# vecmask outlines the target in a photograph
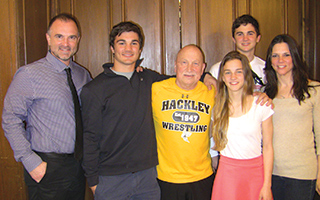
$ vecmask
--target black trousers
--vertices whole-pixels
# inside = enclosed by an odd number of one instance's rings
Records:
[[[24,170],[24,175],[26,184],[28,188],[29,198],[31,200],[83,200],[85,195],[85,181],[84,172],[81,166],[81,163],[76,160],[73,155],[67,154],[43,153],[36,153],[41,157],[44,162],[47,162],[47,168],[46,173],[41,181],[38,183],[34,180],[26,170]]]
[[[212,174],[212,175],[206,178],[199,181],[188,183],[179,184],[162,181],[158,179],[158,183],[160,187],[161,193],[161,200],[210,200],[211,198],[213,183],[216,174]]]

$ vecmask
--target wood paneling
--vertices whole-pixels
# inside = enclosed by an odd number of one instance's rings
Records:
[[[177,1],[168,0],[164,0],[162,16],[163,16],[163,19],[161,27],[162,27],[163,50],[162,59],[165,66],[161,72],[166,74],[171,75],[175,74],[174,68],[174,64],[176,57],[176,55],[180,48],[180,43],[179,10],[179,2]]]
[[[3,108],[2,106],[4,97],[14,74],[20,64],[25,62],[24,53],[19,53],[24,51],[24,35],[22,31],[23,29],[23,21],[20,17],[22,16],[22,1],[6,0],[2,0],[0,3],[1,12],[0,13],[0,24],[3,38],[0,42],[1,68],[0,79],[0,112],[2,113]],[[2,129],[0,129],[0,199],[26,199],[26,191],[23,179],[22,163],[17,163],[13,157],[13,153],[8,142],[5,137]]]
[[[125,4],[125,0],[111,0],[110,12],[111,20],[111,29],[112,27],[112,26],[122,21],[124,21],[125,16],[124,18],[125,7],[124,9]]]
[[[70,13],[74,14],[73,11],[74,11],[73,4],[75,0],[53,0],[56,1],[57,5],[57,8],[60,8],[58,9],[56,14],[61,13]]]
[[[298,44],[302,45],[303,43],[302,39],[303,41],[302,34],[303,36],[302,23],[303,15],[302,8],[303,8],[302,4],[302,0],[292,0],[288,1],[287,13],[285,18],[287,21],[287,30],[284,31],[295,38],[298,43]]]
[[[181,3],[181,40],[180,42],[182,47],[189,44],[198,44],[199,46],[199,32],[198,25],[199,27],[198,20],[198,0],[182,0]]]
[[[29,0],[24,0],[25,12],[25,20],[26,42],[26,53],[27,63],[33,62],[45,56],[47,52],[47,43],[45,35],[47,31],[47,1]]]
[[[201,0],[199,6],[199,12],[200,46],[203,50],[205,54],[207,65],[207,72],[211,67],[212,65],[222,60],[225,54],[230,51],[234,50],[234,44],[232,40],[232,33],[231,29],[233,20],[233,0],[226,0],[222,1],[218,0],[214,0],[210,1],[206,0]]]
[[[234,5],[236,14],[235,18],[240,16],[244,14],[250,13],[250,0],[237,0],[235,1],[234,1],[236,5],[235,6]]]
[[[262,38],[256,49],[256,54],[265,60],[266,49],[273,38],[278,34],[287,33],[294,37],[302,48],[304,57],[309,66],[310,78],[320,80],[319,55],[320,39],[317,35],[320,30],[319,24],[320,20],[320,1],[307,0],[181,0],[181,7],[179,11],[179,0],[48,0],[1,0],[0,5],[0,23],[5,39],[0,41],[0,51],[2,58],[0,85],[0,111],[2,111],[3,99],[7,89],[16,70],[21,65],[37,60],[45,55],[47,51],[47,45],[45,34],[49,19],[60,12],[69,12],[77,16],[82,30],[79,50],[75,57],[75,61],[87,68],[94,77],[101,72],[103,63],[113,61],[109,46],[109,32],[114,25],[122,21],[133,21],[139,24],[143,29],[145,37],[145,44],[141,56],[144,60],[142,66],[167,74],[174,74],[174,61],[177,53],[181,47],[191,43],[199,45],[206,55],[207,69],[222,59],[225,54],[235,48],[232,38],[231,27],[234,19],[240,15],[248,13],[252,15],[259,21]],[[0,199],[26,199],[26,190],[23,180],[22,165],[14,160],[12,151],[1,129],[0,138]],[[91,192],[87,190],[86,200],[93,199]],[[180,23],[179,12],[181,16],[181,25]]]
[[[320,24],[320,13],[319,15],[320,7],[320,2],[318,1],[310,0],[306,0],[304,3],[304,20],[305,18],[304,25],[304,33],[305,37],[304,44],[304,55],[303,55],[306,61],[306,63],[309,68],[309,72],[310,78],[316,80],[320,81],[320,64],[319,60],[320,56],[320,39],[319,35],[320,29],[319,22]]]
[[[259,1],[251,0],[250,3],[251,12],[250,14],[255,17],[258,21],[260,26],[261,38],[259,43],[256,48],[256,54],[263,59],[267,58],[266,57],[266,52],[269,45],[272,39],[277,35],[285,32],[286,22],[284,18],[285,14],[285,2],[277,0]]]
[[[163,65],[161,57],[162,51],[161,52],[162,47],[161,26],[161,5],[162,7],[161,1],[140,0],[138,1],[127,0],[125,3],[125,21],[130,20],[135,22],[139,24],[143,29],[145,37],[145,44],[142,51],[141,56],[144,60],[141,65],[148,68],[153,69],[160,72]]]
[[[109,2],[108,0],[90,1],[74,0],[74,13],[77,17],[80,23],[81,29],[81,38],[79,46],[79,50],[75,56],[75,61],[87,68],[91,73],[94,78],[96,76],[103,71],[102,64],[111,61],[110,56],[109,39],[110,25]]]

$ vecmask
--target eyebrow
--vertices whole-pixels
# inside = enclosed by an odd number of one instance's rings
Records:
[[[290,51],[285,51],[283,52],[272,52],[272,54],[278,54],[289,53],[290,55]]]
[[[64,35],[60,33],[57,33],[53,36],[59,36],[68,37],[72,36],[79,37],[79,36],[75,34],[66,36],[67,35]]]
[[[255,31],[251,30],[249,31],[245,32],[247,33],[257,33]],[[244,33],[244,31],[236,31],[235,34],[240,33]]]
[[[235,71],[238,70],[243,70],[243,68],[236,68]],[[223,69],[223,71],[231,71],[231,69]]]
[[[126,40],[124,39],[120,39],[116,41],[116,43],[121,42],[126,42]],[[135,39],[130,42],[138,42],[139,44],[139,40]]]

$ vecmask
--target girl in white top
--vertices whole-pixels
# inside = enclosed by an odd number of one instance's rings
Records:
[[[213,188],[212,199],[217,200],[256,200],[260,199],[267,200],[272,200],[271,185],[271,179],[273,160],[272,133],[273,132],[272,121],[273,110],[269,107],[255,104],[255,97],[252,96],[254,84],[248,60],[245,56],[236,51],[232,51],[225,56],[220,65],[218,81],[218,93],[216,96],[216,104],[214,108],[213,135],[215,142],[215,150],[220,151],[221,156],[219,165]]]

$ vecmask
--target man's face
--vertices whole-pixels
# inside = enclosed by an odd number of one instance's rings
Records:
[[[257,44],[260,40],[261,35],[257,36],[257,34],[253,25],[249,23],[246,25],[240,25],[235,31],[233,40],[236,45],[238,51],[243,54],[250,52],[252,52],[254,53],[255,48]]]
[[[71,20],[65,21],[58,19],[57,19],[52,25],[50,29],[46,35],[47,41],[52,54],[62,62],[68,66],[70,62],[70,58],[77,52],[78,45],[80,38],[78,30],[76,24]]]
[[[111,50],[114,55],[114,63],[117,67],[121,66],[122,69],[132,71],[132,66],[134,70],[134,67],[135,63],[138,59],[141,53],[139,41],[139,37],[137,33],[130,31],[132,32],[123,32],[120,36],[116,36],[114,43],[114,47],[111,47]]]
[[[186,46],[179,52],[175,63],[176,80],[176,84],[181,88],[186,90],[190,90],[194,89],[197,85],[197,84],[200,79],[202,74],[205,67],[205,63],[203,61],[203,57],[200,51],[197,47],[193,46]]]

